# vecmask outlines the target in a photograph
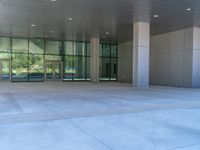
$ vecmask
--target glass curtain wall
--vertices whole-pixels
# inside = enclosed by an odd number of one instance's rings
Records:
[[[64,80],[75,80],[84,81],[89,79],[88,72],[89,64],[89,60],[90,56],[88,50],[88,43],[82,42],[64,42]]]
[[[117,80],[117,45],[115,44],[100,44],[100,80]]]
[[[14,38],[0,37],[0,80],[15,81],[13,82],[20,81],[24,82],[31,81],[39,81],[62,79],[65,81],[85,81],[90,80],[90,43],[85,42],[65,41],[58,41],[39,39],[32,39]],[[101,44],[100,53],[100,80],[117,80],[117,44]]]

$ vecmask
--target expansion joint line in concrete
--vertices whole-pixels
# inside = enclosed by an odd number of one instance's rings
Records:
[[[70,123],[77,128],[89,136],[94,139],[99,143],[105,146],[107,149],[112,150],[113,150],[113,149],[99,139],[94,136],[82,128],[76,124],[69,120],[68,119],[69,123]]]

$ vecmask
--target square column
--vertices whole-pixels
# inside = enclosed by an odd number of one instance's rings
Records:
[[[200,42],[199,44],[200,38],[200,28],[194,27],[193,28],[193,42],[192,57],[192,87],[195,88],[200,88]]]
[[[148,88],[149,86],[149,60],[150,42],[150,24],[145,22],[137,22],[133,24],[133,86],[135,87],[144,88]]]
[[[96,38],[91,38],[90,40],[91,44],[90,53],[90,81],[93,82],[99,82],[99,55],[100,51],[99,53],[100,42],[99,38],[98,38],[94,37]]]

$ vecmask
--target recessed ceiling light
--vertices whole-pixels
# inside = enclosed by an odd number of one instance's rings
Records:
[[[111,33],[109,32],[105,32],[106,35],[109,35]]]
[[[153,15],[154,18],[158,18],[160,16],[158,15]]]
[[[35,24],[31,24],[31,27],[35,27],[36,25]]]
[[[52,30],[49,32],[54,33],[54,31]]]
[[[193,10],[190,8],[185,9],[188,11],[189,11]]]
[[[57,0],[50,0],[51,2],[55,2]]]
[[[68,20],[71,21],[74,19],[71,17],[69,17]]]

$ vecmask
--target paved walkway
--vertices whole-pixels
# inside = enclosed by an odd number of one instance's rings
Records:
[[[65,82],[49,82],[47,83],[0,83],[0,149],[5,150],[98,150],[200,150],[200,89],[192,89],[161,87],[153,87],[141,90],[132,88],[129,84],[106,82],[98,84],[87,83],[83,82],[77,83]]]

